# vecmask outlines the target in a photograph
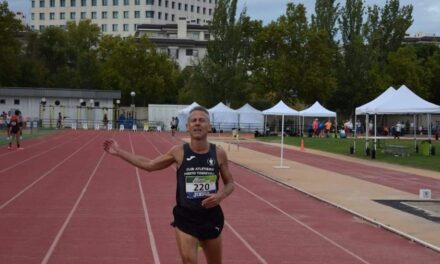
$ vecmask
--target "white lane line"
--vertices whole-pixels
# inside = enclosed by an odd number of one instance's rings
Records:
[[[99,160],[85,185],[80,194],[71,210],[57,234],[53,241],[44,258],[41,263],[44,264],[48,263],[48,262],[54,251],[56,246],[58,245],[59,241],[65,230],[70,221],[78,206],[87,190],[89,185],[102,161],[105,155],[105,152],[103,152]]]
[[[156,243],[151,224],[150,217],[148,211],[147,205],[145,200],[145,196],[143,191],[141,181],[138,167],[135,167],[137,178],[138,185],[141,197],[141,200],[144,212],[144,218],[146,223],[148,236],[150,241],[152,253],[153,255],[154,263],[159,264],[160,264],[160,261]],[[130,133],[129,135],[129,139],[132,153],[135,154],[134,149]]]
[[[58,136],[49,138],[49,140],[39,139],[37,139],[37,140],[41,141],[33,144],[27,145],[29,144],[23,145],[26,147],[26,151],[27,150],[34,147],[38,145],[51,143],[59,138],[63,137],[67,134],[63,134],[62,136]],[[0,154],[0,158],[1,157],[9,155],[13,155],[15,152],[16,151],[12,151],[8,150],[7,152]],[[22,141],[21,144],[23,147]],[[7,144],[3,145],[6,146],[7,146]]]
[[[19,192],[14,196],[0,206],[0,210],[4,209],[5,207],[19,197],[24,193],[31,188],[36,184],[43,179],[57,168],[60,166],[77,153],[81,150],[91,142],[98,136],[96,134],[94,138],[93,138],[63,160],[41,176],[22,190]]]
[[[257,194],[253,192],[239,183],[235,182],[235,184],[250,194],[254,196],[258,199],[262,201],[271,207],[299,224],[310,231],[317,235],[321,238],[350,255],[352,256],[363,263],[370,263],[364,259],[348,249],[316,230],[303,222],[289,214],[273,204]]]
[[[258,254],[257,250],[252,247],[236,229],[234,229],[232,225],[227,221],[225,221],[226,226],[231,229],[232,233],[237,236],[238,239],[244,244],[246,248],[248,248],[251,253],[262,263],[267,264],[268,262],[259,254]],[[156,151],[157,152],[162,155],[162,151],[161,153],[156,146],[143,134],[144,137],[146,138]],[[173,167],[174,171],[177,171],[176,167],[174,165]],[[168,143],[170,142],[165,142]]]
[[[0,170],[0,174],[5,172],[18,166],[26,162],[38,157],[44,154],[62,146],[78,138],[72,138],[74,139],[70,139],[63,143],[56,145],[56,146],[32,156],[17,163],[13,165],[3,169],[4,170]]]
[[[245,246],[260,262],[266,264],[268,263],[251,245],[240,235],[238,231],[236,231],[228,221],[225,221],[226,226],[230,229]]]

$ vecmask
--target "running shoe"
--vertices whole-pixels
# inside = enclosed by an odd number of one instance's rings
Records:
[[[20,150],[24,150],[24,148],[22,147],[20,147],[16,149]]]

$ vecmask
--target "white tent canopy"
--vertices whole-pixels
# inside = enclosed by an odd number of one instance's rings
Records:
[[[431,138],[430,114],[435,113],[440,113],[440,106],[429,102],[421,98],[404,85],[403,85],[397,90],[395,90],[391,87],[374,100],[360,107],[356,108],[356,115],[361,114],[366,114],[366,127],[368,127],[368,115],[371,114],[375,115],[375,130],[375,144],[374,149],[376,149],[376,115],[391,114],[414,114],[414,127],[416,127],[415,120],[415,114],[428,114],[428,138]],[[366,147],[368,147],[368,129],[366,129]],[[416,141],[416,134],[414,128],[414,138]]]
[[[271,108],[267,109],[261,112],[265,115],[273,115],[282,116],[281,143],[281,144],[280,165],[275,167],[280,168],[289,168],[285,166],[283,166],[283,154],[284,134],[284,116],[299,116],[299,112],[289,107],[281,100],[276,104],[276,105]]]
[[[207,111],[210,113],[211,123],[216,129],[223,130],[230,130],[234,128],[238,127],[238,113],[237,111],[232,109],[221,102]]]
[[[429,102],[423,99],[417,95],[404,85],[402,85],[393,95],[379,104],[376,104],[369,112],[372,114],[405,114],[428,113],[440,113],[440,106]]]
[[[240,108],[235,111],[237,111],[239,115],[239,119],[240,129],[245,130],[251,131],[253,130],[257,130],[261,132],[264,132],[264,116],[261,111],[258,110],[251,106],[251,105],[247,103]]]
[[[178,115],[179,122],[178,127],[179,131],[186,131],[186,125],[189,113],[194,107],[199,106],[200,106],[198,103],[194,102],[193,103],[185,108],[178,111]]]
[[[331,111],[322,106],[317,100],[313,105],[299,112],[300,115],[306,117],[336,117],[336,112]]]
[[[299,111],[299,115],[303,117],[302,122],[302,131],[304,131],[304,123],[305,117],[332,117],[336,118],[336,112],[331,111],[322,106],[317,100],[313,105],[301,111]],[[335,121],[336,126],[337,125],[337,121],[336,119]]]
[[[363,105],[356,108],[355,113],[357,115],[364,115],[368,113],[371,113],[371,109],[373,109],[379,105],[380,105],[392,98],[396,91],[393,87],[389,87],[389,88],[377,97],[371,101]]]

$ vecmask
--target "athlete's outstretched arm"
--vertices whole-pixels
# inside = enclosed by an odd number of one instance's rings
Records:
[[[224,185],[222,189],[216,193],[211,195],[207,198],[202,201],[202,205],[206,208],[210,208],[218,205],[224,199],[232,193],[234,189],[234,181],[231,173],[228,166],[228,161],[226,153],[223,148],[217,145],[217,157],[219,165],[220,174]]]
[[[176,162],[175,157],[173,153],[177,147],[174,147],[166,153],[152,160],[146,158],[132,153],[122,149],[117,142],[113,139],[109,139],[104,142],[104,150],[110,154],[119,157],[135,166],[148,171],[153,171],[163,169],[171,165]]]

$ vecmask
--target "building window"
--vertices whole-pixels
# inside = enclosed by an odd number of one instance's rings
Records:
[[[124,4],[125,6],[129,5],[129,0],[124,0]]]
[[[55,14],[56,13],[52,12],[48,15],[50,16],[50,20],[54,20],[55,18]]]
[[[65,14],[66,13],[62,12],[60,14],[60,20],[65,20]]]
[[[81,12],[81,16],[80,14],[81,18],[82,19],[86,19],[86,12]]]
[[[212,9],[209,9],[209,12],[208,12],[210,16],[212,13]]]
[[[206,9],[207,8],[203,7],[203,14],[206,14]]]
[[[81,6],[83,6],[83,7],[87,5],[87,0],[81,0]]]
[[[93,19],[97,19],[97,13],[95,12],[91,12],[91,18]]]
[[[55,7],[55,0],[50,0],[50,7]]]
[[[191,12],[194,12],[194,5],[191,5]]]
[[[146,5],[154,5],[154,0],[146,0]]]
[[[140,5],[140,0],[135,0],[135,5]]]
[[[74,7],[76,6],[76,0],[71,0],[71,5],[69,6]]]
[[[162,6],[162,0],[158,0],[158,6]]]
[[[31,3],[31,7],[34,8],[35,8],[35,1],[33,0]]]
[[[107,25],[106,24],[102,24],[101,27],[101,31],[103,32],[107,32]]]
[[[200,8],[201,7],[197,6],[197,13],[200,13]]]
[[[118,11],[113,11],[112,15],[113,19],[117,19],[118,17]]]
[[[154,18],[154,11],[146,11],[145,13],[145,17],[148,18]]]
[[[66,0],[60,0],[60,7],[65,7],[66,3]]]
[[[176,2],[172,1],[171,8],[174,9],[175,9],[175,3]]]
[[[134,31],[136,31],[138,26],[138,24],[134,24]]]
[[[193,56],[193,49],[186,49],[186,56]]]
[[[136,18],[140,18],[140,11],[134,11],[134,17]]]
[[[119,0],[113,0],[113,6],[118,6],[119,4]]]
[[[168,13],[165,13],[165,20],[168,20]]]
[[[128,24],[124,24],[123,27],[124,32],[128,32],[129,30],[129,25]]]
[[[45,13],[40,13],[39,16],[39,20],[45,20]]]
[[[43,31],[45,28],[45,26],[41,25],[39,27],[39,31]]]
[[[39,2],[39,6],[40,8],[44,8],[45,6],[45,1],[44,0],[40,0]]]
[[[108,0],[102,0],[102,6],[107,6],[108,4]]]
[[[117,24],[113,24],[112,26],[112,30],[113,32],[117,32],[118,30],[118,25]]]
[[[188,4],[185,4],[184,6],[184,10],[187,11],[188,11]]]
[[[0,104],[6,104],[6,100],[4,99],[0,99]]]
[[[169,1],[167,0],[165,2],[165,7],[169,7],[168,6]]]
[[[101,18],[103,19],[107,19],[107,11],[103,11],[101,14]]]
[[[31,20],[34,20],[35,18],[35,14],[33,13],[31,13]]]
[[[158,19],[160,20],[162,17],[162,12],[158,12]]]
[[[175,21],[175,15],[173,13],[171,16],[171,21]]]
[[[178,10],[181,10],[182,4],[180,3],[178,3]]]
[[[129,11],[124,11],[123,14],[124,19],[128,19],[129,17]]]
[[[75,12],[71,12],[70,14],[70,18],[71,20],[75,20],[76,18],[76,13]]]
[[[97,6],[97,0],[92,0],[91,4],[92,2],[92,6]]]
[[[14,105],[20,105],[20,99],[14,99]],[[43,28],[44,30],[44,27]]]

